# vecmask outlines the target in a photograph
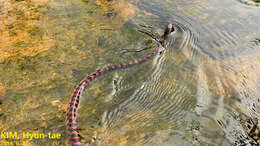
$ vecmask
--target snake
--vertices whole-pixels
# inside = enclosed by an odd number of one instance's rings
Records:
[[[147,61],[152,59],[155,55],[161,54],[164,49],[168,36],[172,34],[175,30],[173,23],[169,23],[165,29],[163,36],[162,34],[162,39],[159,43],[158,47],[155,48],[152,52],[147,54],[144,56],[125,63],[114,64],[106,66],[97,70],[97,71],[92,73],[87,76],[82,80],[80,82],[75,88],[70,99],[70,100],[67,111],[66,118],[66,126],[68,134],[70,146],[82,146],[81,137],[78,128],[78,114],[80,99],[83,93],[90,83],[100,76],[112,71],[117,70],[121,70],[134,66],[139,65]]]

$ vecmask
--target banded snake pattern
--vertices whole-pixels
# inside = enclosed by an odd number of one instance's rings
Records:
[[[174,32],[174,25],[172,24],[168,24],[167,28],[165,30],[161,40],[158,47],[154,49],[154,51],[150,53],[149,53],[143,57],[128,62],[115,65],[112,65],[106,66],[89,75],[80,82],[75,88],[71,98],[69,104],[67,111],[66,123],[69,139],[70,145],[75,146],[82,146],[81,137],[78,130],[78,119],[77,121],[78,116],[78,112],[80,100],[81,96],[84,91],[89,85],[89,83],[93,81],[98,77],[114,70],[120,69],[124,69],[137,65],[141,64],[152,58],[158,54],[160,54],[164,49],[164,45],[168,36],[172,33]]]

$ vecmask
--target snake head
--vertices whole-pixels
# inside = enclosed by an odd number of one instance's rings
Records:
[[[175,31],[173,23],[172,25],[170,22],[164,32],[164,36],[163,34],[164,39],[173,32]]]

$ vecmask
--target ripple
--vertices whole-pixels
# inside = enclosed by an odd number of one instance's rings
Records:
[[[256,14],[249,10],[244,14],[237,12],[244,8],[231,1],[225,1],[221,3],[214,1],[195,1],[196,5],[191,2],[170,2],[148,1],[144,0],[137,4],[141,12],[147,16],[138,16],[129,23],[153,25],[160,34],[169,21],[176,26],[176,31],[168,40],[165,51],[159,56],[152,61],[142,66],[129,70],[125,73],[118,73],[117,89],[113,91],[112,97],[113,101],[105,111],[102,122],[104,129],[104,133],[110,133],[104,139],[109,139],[109,144],[141,145],[148,144],[162,131],[174,131],[183,125],[188,125],[193,118],[200,122],[202,129],[197,135],[202,135],[198,141],[203,141],[204,143],[219,144],[225,139],[225,145],[228,138],[230,143],[235,143],[242,136],[246,135],[242,124],[236,118],[232,112],[241,113],[240,105],[246,105],[242,112],[245,113],[259,115],[259,106],[254,103],[258,94],[253,94],[260,91],[254,90],[249,94],[251,90],[247,90],[250,84],[246,70],[253,72],[256,68],[252,67],[242,70],[243,66],[237,65],[246,62],[243,58],[257,51],[257,46],[250,48],[247,41],[257,37],[257,32],[253,29],[259,26]],[[183,126],[177,136],[181,135],[189,141],[193,138],[187,137],[187,133],[186,126]],[[257,82],[257,76],[251,75],[252,84]],[[228,134],[225,137],[223,133]]]
[[[251,6],[258,6],[256,7],[260,6],[260,1],[258,0],[238,0],[240,3]]]
[[[195,108],[196,102],[193,95],[196,94],[196,80],[197,76],[194,72],[195,67],[189,58],[191,57],[182,50],[191,42],[193,36],[191,37],[187,37],[188,33],[185,33],[189,30],[176,22],[176,25],[178,32],[169,38],[169,43],[166,48],[166,49],[160,56],[156,57],[150,65],[151,66],[148,74],[148,78],[133,91],[132,94],[125,94],[126,90],[120,90],[116,91],[120,96],[129,95],[129,97],[124,98],[110,109],[107,112],[103,121],[103,125],[106,125],[106,131],[118,136],[128,137],[137,138],[134,144],[143,144],[149,142],[149,137],[157,131],[171,129],[181,124],[187,112]],[[134,135],[130,134],[133,132],[138,133]],[[132,142],[129,138],[128,145]],[[175,37],[179,35],[179,39]],[[126,129],[123,127],[129,127]],[[160,121],[159,123],[155,121]],[[124,86],[120,83],[121,86]]]

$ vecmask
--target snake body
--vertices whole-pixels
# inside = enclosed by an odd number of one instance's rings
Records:
[[[78,130],[78,119],[77,121],[78,116],[78,112],[80,100],[81,96],[85,89],[89,86],[90,82],[94,81],[97,77],[99,77],[104,74],[115,70],[124,69],[137,65],[141,64],[152,58],[163,51],[164,47],[164,43],[165,43],[168,36],[173,32],[174,32],[174,26],[170,23],[166,29],[165,29],[163,37],[162,35],[162,40],[157,48],[156,48],[150,53],[149,53],[143,57],[130,61],[126,63],[117,64],[117,65],[113,64],[102,68],[84,78],[75,88],[69,103],[69,106],[67,111],[67,115],[66,122],[69,139],[70,144],[73,146],[82,146],[81,137]]]

